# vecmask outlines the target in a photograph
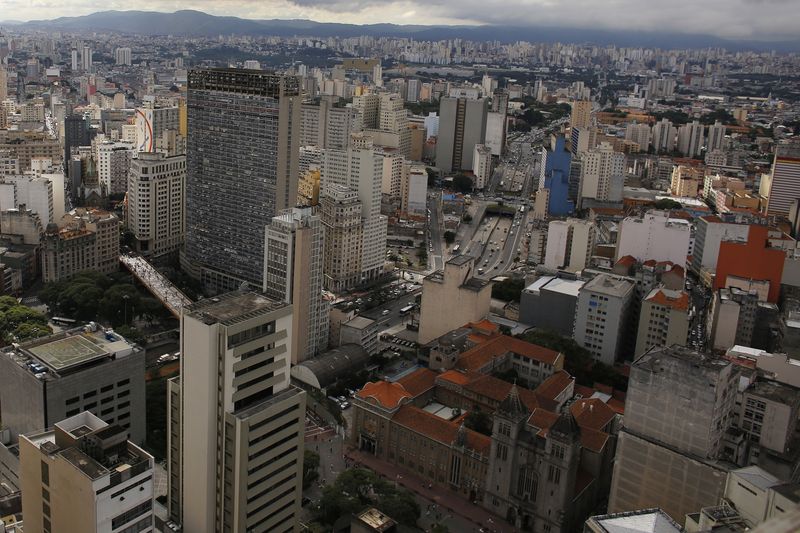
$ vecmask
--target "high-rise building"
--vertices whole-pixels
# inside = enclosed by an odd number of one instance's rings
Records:
[[[436,166],[442,171],[446,172],[473,169],[473,157],[475,144],[485,144],[486,120],[488,109],[488,99],[479,99],[443,97],[440,101],[440,112],[436,154]]]
[[[427,208],[427,190],[428,174],[425,166],[421,164],[406,163],[403,168],[401,211],[409,215],[421,217],[425,216]]]
[[[133,153],[133,145],[126,143],[110,141],[97,145],[97,172],[100,183],[106,194],[111,195],[120,195],[127,192],[128,180],[128,175],[130,170]]]
[[[292,208],[273,218],[266,232],[263,292],[271,298],[292,304],[293,310],[292,318],[291,363],[296,364],[313,357],[327,349],[329,329],[329,307],[322,294],[323,279],[324,233],[320,219],[311,208]]]
[[[714,121],[716,122],[708,127],[708,135],[706,141],[706,151],[711,152],[715,150],[722,150],[724,146],[726,131],[727,127],[719,121]]]
[[[361,254],[364,238],[364,228],[362,224],[362,208],[358,193],[342,185],[332,184],[326,188],[320,199],[321,209],[321,217],[325,230],[325,245],[323,269],[325,287],[336,292],[358,285],[361,280]]]
[[[716,273],[713,286],[716,289],[738,286],[742,288],[747,288],[755,282],[764,285],[766,293],[762,299],[772,303],[778,303],[781,291],[781,282],[786,256],[785,251],[779,248],[773,248],[770,244],[770,230],[767,226],[751,225],[747,233],[747,241],[737,240],[721,241],[719,248]]]
[[[79,57],[78,50],[76,49],[72,49],[71,52],[71,71],[75,74],[78,70],[80,65],[79,64]]]
[[[614,203],[621,202],[625,179],[625,155],[614,151],[610,144],[603,142],[598,147],[584,153],[581,158],[581,172],[579,199],[581,206],[587,201],[607,202]]]
[[[635,355],[641,355],[653,346],[670,346],[674,344],[685,345],[688,337],[689,327],[689,298],[688,293],[661,288],[655,288],[647,295],[642,302],[639,321]]]
[[[572,103],[570,122],[570,128],[588,128],[592,126],[592,118],[591,114],[592,110],[592,102],[588,100],[577,100]]]
[[[260,71],[229,69],[211,69],[190,71],[188,93],[188,139],[186,205],[186,243],[182,263],[187,270],[202,280],[205,287],[217,291],[235,288],[245,281],[259,287],[263,281],[264,231],[274,215],[296,204],[298,175],[300,99],[298,78]]]
[[[489,146],[482,144],[476,144],[474,149],[473,162],[473,172],[475,179],[473,186],[476,189],[484,189],[491,179],[492,167],[492,152]]]
[[[625,405],[625,423],[619,437],[608,509],[611,513],[658,507],[673,517],[683,517],[706,506],[718,504],[724,489],[728,468],[716,460],[733,417],[740,375],[731,362],[702,354],[680,346],[654,347],[636,360],[631,366],[628,390]]]
[[[170,133],[174,134],[180,132],[180,106],[149,106],[137,108],[135,117],[136,135],[136,151],[141,152],[167,151]]]
[[[630,279],[606,274],[601,274],[589,281],[580,288],[575,318],[574,340],[589,351],[594,359],[611,366],[619,359],[629,354],[623,353],[627,339],[623,338],[628,333],[629,314],[635,291],[635,285]]]
[[[121,47],[116,49],[115,50],[115,65],[121,65],[130,66],[132,63],[132,57],[131,48],[127,47]]]
[[[549,216],[566,216],[572,214],[574,210],[574,202],[570,199],[569,186],[569,179],[572,156],[570,152],[566,150],[566,142],[564,136],[560,136],[551,140],[550,148],[542,147],[539,181],[536,201],[537,207],[536,211],[538,218],[543,219]]]
[[[376,151],[376,154],[382,158],[382,176],[381,193],[398,200],[402,196],[403,174],[404,166],[406,162],[404,157],[400,154],[393,150],[387,149],[385,150]]]
[[[661,121],[653,125],[652,130],[652,144],[655,152],[658,153],[674,151],[677,132],[677,130],[667,118],[662,118]]]
[[[155,469],[152,456],[128,440],[127,431],[118,424],[109,424],[91,413],[85,411],[57,422],[51,429],[22,435],[19,444],[20,478],[26,532],[43,533],[51,532],[78,533],[94,531],[120,532],[129,531],[152,532],[154,528]]]
[[[92,72],[93,66],[92,49],[88,46],[84,46],[82,50],[81,61],[82,59],[82,70],[85,72]]]
[[[765,185],[763,178],[760,194],[767,198],[766,215],[788,215],[790,206],[800,195],[798,191],[798,184],[800,184],[800,143],[796,143],[777,146],[771,172]]]
[[[8,97],[8,87],[7,89],[8,79],[7,71],[4,67],[0,67],[0,103]]]
[[[132,162],[128,179],[127,211],[127,227],[133,234],[135,241],[134,246],[137,252],[145,256],[158,257],[178,251],[183,242],[185,234],[185,214],[184,209],[186,181],[186,155],[168,156],[162,152],[141,152]]]
[[[66,169],[70,168],[67,164],[71,159],[71,149],[81,146],[89,146],[94,135],[94,131],[90,129],[90,124],[88,119],[83,115],[67,115],[64,120],[64,154],[63,161]]]
[[[699,155],[703,144],[703,135],[704,127],[696,120],[692,122],[682,125],[678,131],[678,149],[684,156],[692,158]]]
[[[695,218],[695,239],[693,248],[691,268],[698,274],[705,272],[713,273],[716,269],[721,241],[737,240],[746,241],[750,226],[746,224],[741,224],[725,221],[716,215],[708,215]]]
[[[53,182],[46,178],[28,175],[19,175],[17,176],[4,176],[0,182],[0,210],[14,209],[24,205],[38,215],[44,227],[49,224],[59,222],[55,217],[55,207]]]
[[[145,353],[139,346],[130,343],[116,333],[104,330],[93,323],[87,327],[69,330],[8,348],[0,354],[0,372],[3,377],[3,385],[0,389],[0,414],[5,428],[10,429],[13,441],[19,435],[52,427],[55,423],[84,411],[89,411],[109,423],[115,423],[125,428],[134,442],[141,443],[145,440],[145,422],[141,414],[145,412]]]
[[[348,147],[352,134],[363,129],[358,111],[351,107],[336,107],[331,109],[327,112],[325,122],[321,123],[319,127],[324,129],[324,142],[320,146],[325,148],[340,149],[344,149]]]
[[[670,211],[662,211],[652,210],[639,217],[626,217],[619,226],[615,260],[625,256],[631,256],[641,262],[650,260],[671,262],[683,268],[690,253],[691,224],[683,218],[670,218]]]
[[[639,124],[635,122],[626,126],[625,133],[625,140],[637,143],[641,152],[647,152],[650,146],[651,134],[651,127],[647,124]]]
[[[204,300],[184,308],[181,320],[180,414],[177,421],[170,410],[170,427],[176,430],[180,420],[180,444],[178,456],[170,456],[170,488],[180,494],[177,504],[170,509],[180,517],[185,531],[257,531],[298,530],[302,485],[305,413],[305,393],[290,384],[292,306],[256,293],[239,291]]]
[[[370,147],[364,148],[348,148],[344,150],[325,150],[323,164],[321,170],[321,194],[326,195],[329,185],[342,185],[356,192],[360,203],[363,229],[363,242],[360,255],[361,282],[372,280],[382,275],[386,252],[387,218],[380,213],[380,208],[384,158],[376,154]]]
[[[565,220],[554,220],[549,223],[545,258],[544,263],[546,268],[577,272],[587,267],[592,256],[596,238],[596,229],[594,223],[588,220],[569,218]]]

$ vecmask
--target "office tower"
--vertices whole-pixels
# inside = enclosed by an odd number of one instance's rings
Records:
[[[380,94],[377,121],[377,127],[373,129],[368,129],[364,120],[364,129],[372,135],[375,145],[396,149],[403,157],[410,158],[411,146],[411,135],[408,122],[408,110],[405,109],[403,100],[399,94],[393,93]]]
[[[766,215],[786,216],[793,201],[800,197],[798,190],[798,184],[800,184],[800,143],[796,143],[777,146],[771,172],[765,185],[763,178],[760,194],[767,198]]]
[[[577,272],[587,267],[592,256],[595,243],[597,238],[596,233],[596,227],[592,221],[570,218],[566,220],[554,220],[549,223],[544,266],[551,269]]]
[[[97,146],[97,170],[99,182],[106,194],[115,195],[120,195],[127,192],[128,178],[133,152],[133,145],[127,143],[117,142],[105,142]]]
[[[611,145],[607,143],[602,143],[596,148],[588,151],[581,156],[581,170],[579,202],[582,206],[587,200],[591,201],[616,203],[622,201],[622,195],[625,179],[625,155],[614,151]]]
[[[580,289],[587,282],[572,275],[560,273],[556,276],[541,276],[523,290],[520,297],[520,322],[540,329],[553,331],[564,337],[570,337],[573,333],[576,307]]]
[[[392,198],[397,199],[401,198],[402,194],[403,178],[403,171],[406,161],[404,157],[393,150],[386,149],[374,152],[382,159],[382,173],[381,190],[382,194],[387,195]]]
[[[119,219],[112,213],[95,208],[77,208],[63,216],[60,220],[45,227],[45,232],[41,240],[41,269],[43,281],[48,282],[67,278],[87,269],[108,274],[119,271]]]
[[[588,350],[594,359],[608,365],[612,365],[620,358],[631,355],[625,352],[626,345],[631,339],[623,338],[628,332],[629,313],[635,291],[634,283],[626,278],[601,273],[580,288],[575,318],[575,327],[573,336],[576,342]]]
[[[654,347],[631,364],[629,384],[625,405],[625,425],[620,431],[608,509],[611,513],[658,507],[673,517],[683,517],[706,506],[718,504],[724,488],[728,467],[715,461],[724,443],[724,437],[732,420],[740,375],[731,362],[706,355],[676,345],[669,347]]]
[[[8,90],[7,86],[8,82],[8,78],[7,71],[5,67],[0,66],[0,103],[8,97]]]
[[[321,148],[325,146],[325,135],[327,120],[327,114],[329,103],[327,100],[323,99],[316,103],[302,103],[300,114],[300,147],[313,146]]]
[[[72,49],[71,52],[71,71],[74,73],[78,72],[79,67],[78,49]]]
[[[123,47],[115,49],[115,65],[121,65],[130,66],[132,63],[132,57],[131,48],[126,47]]]
[[[298,78],[260,71],[229,69],[211,69],[190,71],[188,93],[188,139],[186,205],[186,243],[182,264],[209,289],[217,291],[238,287],[243,281],[259,287],[263,280],[264,230],[274,215],[296,204],[298,172],[300,99]]]
[[[181,522],[185,531],[249,531],[298,530],[302,488],[305,394],[290,384],[292,306],[253,292],[239,291],[204,300],[184,308],[181,320],[180,425],[181,444],[178,462],[170,462],[170,479],[180,479],[170,488],[179,489]],[[171,417],[169,426],[174,429],[178,421]]]
[[[53,532],[76,533],[95,532],[154,531],[154,458],[128,439],[127,431],[118,424],[110,424],[86,411],[56,422],[52,429],[21,435],[19,448],[20,476],[26,532],[42,533]]]
[[[373,82],[376,87],[383,87],[382,72],[382,66],[380,61],[374,65],[372,72]]]
[[[261,68],[260,62],[256,60],[245,60],[243,66],[244,69],[255,70],[260,70]]]
[[[4,427],[10,430],[14,441],[18,435],[49,428],[59,421],[87,410],[110,423],[117,423],[129,431],[131,440],[140,444],[145,438],[145,421],[141,414],[145,412],[145,353],[139,346],[130,343],[117,334],[91,323],[85,328],[76,328],[8,348],[0,354],[0,373],[3,377],[3,385],[0,389],[0,414]]]
[[[617,260],[625,256],[631,256],[642,263],[651,259],[659,262],[668,261],[683,268],[690,253],[691,229],[691,222],[681,218],[670,218],[670,212],[653,210],[646,213],[640,217],[627,217],[620,222],[615,259]]]
[[[263,281],[263,291],[269,297],[292,305],[291,363],[295,364],[314,357],[327,349],[329,329],[329,307],[322,294],[323,282],[324,231],[320,219],[311,208],[292,208],[273,218],[265,233],[265,265]]]
[[[363,233],[363,242],[360,253],[361,282],[372,280],[382,275],[386,251],[387,218],[380,214],[381,191],[383,170],[383,158],[375,153],[367,144],[365,148],[349,148],[345,150],[325,150],[323,164],[321,170],[321,194],[325,195],[330,185],[342,185],[356,192],[361,206]],[[362,137],[357,135],[356,140]],[[336,245],[329,242],[328,245]]]
[[[499,156],[505,152],[505,146],[507,134],[507,126],[508,92],[497,90],[492,94],[491,106],[486,116],[486,123],[485,144],[490,147],[492,155]]]
[[[178,251],[183,242],[185,234],[185,218],[184,205],[186,189],[186,155],[168,156],[163,153],[150,153],[142,152],[132,161],[128,179],[127,212],[127,227],[133,234],[135,240],[134,247],[138,253],[150,257],[158,257]]]
[[[92,49],[88,46],[84,46],[82,50],[82,57],[81,55],[82,63],[82,70],[87,73],[92,71],[93,64],[92,55]]]
[[[488,316],[491,302],[491,283],[473,276],[476,270],[474,258],[468,255],[458,255],[447,261],[443,270],[436,271],[424,278],[420,309],[419,334],[419,344],[426,344],[453,330],[471,322],[478,322]]]
[[[89,146],[93,137],[95,132],[90,129],[90,121],[83,115],[67,115],[64,121],[64,153],[63,160],[65,167],[69,167],[67,163],[71,160],[71,150],[80,146]],[[68,170],[68,174],[72,179],[73,177]]]
[[[570,124],[570,128],[590,128],[592,125],[592,119],[591,115],[592,109],[592,102],[588,100],[579,100],[573,102],[571,111]]]
[[[669,346],[674,344],[685,345],[687,341],[689,329],[689,295],[683,291],[675,291],[663,288],[654,288],[644,299],[641,305],[641,313],[639,319],[635,356],[639,356],[652,347]]]
[[[549,216],[566,216],[573,213],[575,205],[569,191],[570,186],[569,179],[572,157],[571,153],[566,150],[566,141],[563,135],[552,139],[549,148],[542,147],[541,154],[540,173],[536,200],[535,211],[537,218],[543,219]]]
[[[364,238],[364,228],[362,224],[362,206],[357,192],[341,185],[332,184],[326,187],[320,199],[321,207],[321,217],[325,230],[325,245],[323,269],[325,287],[332,291],[337,292],[359,284],[361,277],[361,250]]]
[[[164,151],[164,143],[170,132],[180,132],[180,106],[174,106],[150,107],[140,107],[136,109],[136,117],[135,121],[136,131],[136,151],[141,152]]]
[[[706,149],[707,153],[716,150],[723,150],[727,127],[719,121],[714,121],[716,122],[708,127],[708,135],[706,141]]]
[[[415,103],[419,101],[420,83],[421,85],[420,79],[412,78],[408,80],[406,88],[406,101],[409,102]]]
[[[369,93],[355,96],[354,95],[352,105],[358,111],[361,117],[361,122],[364,129],[377,129],[379,126],[379,112],[381,101],[381,97],[379,94]]]
[[[490,181],[492,173],[492,152],[490,146],[483,144],[476,144],[474,149],[473,160],[473,173],[475,177],[473,188],[478,189],[484,189]]]
[[[671,152],[675,150],[675,141],[677,133],[677,130],[668,119],[662,117],[661,121],[653,125],[652,130],[652,142],[653,148],[656,153]]]
[[[474,149],[475,144],[485,144],[486,126],[486,119],[488,111],[488,99],[476,99],[444,97],[440,99],[440,114],[436,153],[436,166],[442,171],[447,172],[463,170],[472,170]]]
[[[597,140],[597,129],[591,125],[587,127],[572,127],[570,131],[570,150],[575,157],[595,147]]]
[[[699,155],[703,144],[703,135],[704,127],[697,120],[683,125],[679,128],[678,135],[678,149],[684,156],[692,158]]]
[[[343,149],[347,148],[352,134],[363,129],[358,111],[351,107],[340,107],[338,108],[332,108],[327,112],[325,121],[321,123],[319,127],[324,129],[324,143],[317,145],[324,148]]]
[[[647,124],[639,124],[635,122],[626,126],[625,133],[625,140],[637,143],[641,152],[647,152],[650,146],[651,132],[651,127]]]
[[[427,189],[428,175],[425,165],[408,163],[403,164],[401,212],[412,216],[425,217],[427,209]]]

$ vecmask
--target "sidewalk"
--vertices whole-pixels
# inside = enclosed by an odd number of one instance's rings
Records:
[[[430,488],[424,480],[413,473],[381,460],[370,454],[348,449],[343,456],[348,459],[377,473],[388,480],[396,482],[412,492],[436,504],[440,507],[475,524],[475,532],[484,527],[484,530],[499,533],[516,533],[516,529],[501,518],[472,503],[440,485],[435,485]]]

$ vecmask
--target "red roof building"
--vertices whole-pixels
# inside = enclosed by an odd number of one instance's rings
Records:
[[[767,301],[771,303],[777,303],[780,295],[780,287],[784,263],[786,256],[782,250],[768,247],[768,237],[769,229],[765,226],[751,225],[749,231],[747,242],[729,241],[724,241],[720,243],[714,287],[715,291],[729,286],[728,276],[742,278],[748,280],[769,281],[769,292]]]

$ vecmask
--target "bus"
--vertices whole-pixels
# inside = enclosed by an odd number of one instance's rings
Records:
[[[62,326],[74,326],[78,323],[77,322],[76,320],[62,317],[52,317],[51,320],[52,323]]]
[[[459,253],[460,249],[460,245],[458,244],[457,244],[453,247],[452,252],[454,255]]]
[[[407,315],[414,309],[414,305],[408,305],[400,309],[400,315],[403,316]]]
[[[525,206],[520,206],[519,213],[524,213],[525,209]]]

